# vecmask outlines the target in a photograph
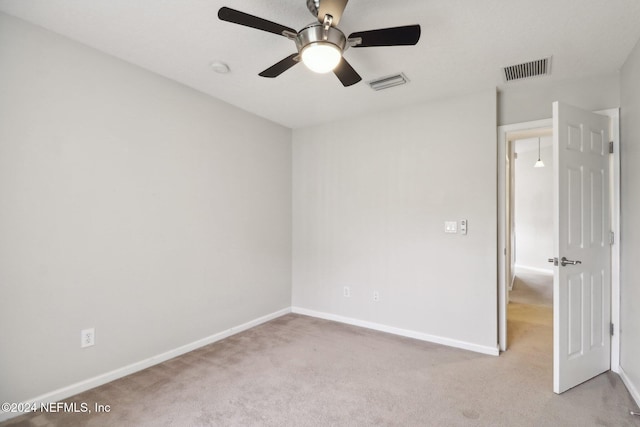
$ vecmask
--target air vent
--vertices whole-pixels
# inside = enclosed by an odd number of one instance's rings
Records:
[[[548,75],[551,73],[551,57],[547,57],[542,59],[532,61],[503,68],[503,76],[505,81],[507,82],[541,76]]]
[[[406,84],[410,80],[402,73],[398,74],[381,78],[368,82],[369,86],[374,90],[377,91],[400,85]]]

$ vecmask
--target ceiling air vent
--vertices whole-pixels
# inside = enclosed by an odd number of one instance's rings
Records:
[[[410,80],[402,73],[398,74],[381,78],[368,82],[369,86],[374,90],[377,91],[400,85],[406,84]]]
[[[549,75],[551,71],[551,57],[548,57],[541,59],[514,65],[503,68],[503,77],[506,82],[547,75]]]

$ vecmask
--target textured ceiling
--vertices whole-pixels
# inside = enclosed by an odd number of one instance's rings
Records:
[[[551,81],[618,71],[640,36],[640,0],[397,0],[350,0],[339,26],[344,33],[402,25],[421,24],[422,36],[417,46],[350,49],[344,55],[364,81],[345,89],[333,74],[317,75],[300,64],[275,79],[260,78],[257,73],[296,51],[293,42],[276,35],[217,20],[217,9],[227,6],[297,29],[313,21],[304,0],[66,0],[0,0],[0,11],[13,15],[130,62],[288,127],[295,128],[470,92],[505,86],[500,75],[500,67],[553,55],[552,76],[543,78]],[[403,71],[411,80],[408,85],[377,92],[372,91],[365,81]],[[216,59],[227,63],[232,71],[227,74],[216,74],[209,66]],[[508,85],[531,84],[526,81]]]

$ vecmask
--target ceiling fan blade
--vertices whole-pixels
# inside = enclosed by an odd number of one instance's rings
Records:
[[[324,22],[324,18],[327,14],[332,16],[332,26],[337,26],[340,20],[344,10],[349,0],[320,0],[318,8],[318,19],[320,22]]]
[[[361,76],[357,73],[349,63],[343,57],[337,67],[333,71],[334,73],[345,87],[347,87],[355,84],[362,80]]]
[[[259,73],[259,76],[264,77],[271,78],[275,78],[295,65],[300,61],[293,59],[298,57],[298,52],[287,57],[270,67]]]
[[[297,35],[297,31],[288,27],[245,13],[240,11],[225,7],[219,8],[218,15],[219,19],[225,21],[253,28],[273,33],[279,35],[283,35],[283,30]]]
[[[413,45],[417,44],[420,38],[421,30],[420,25],[408,25],[410,26],[405,26],[373,30],[353,33],[349,35],[349,39],[358,38],[362,38],[362,43],[352,46],[357,48],[364,47],[391,46],[408,45]]]

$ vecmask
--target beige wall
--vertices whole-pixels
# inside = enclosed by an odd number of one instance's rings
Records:
[[[621,202],[621,322],[621,366],[629,381],[636,400],[640,406],[640,269],[637,264],[640,257],[640,228],[637,221],[640,216],[640,171],[638,167],[640,163],[640,41],[629,56],[621,72]]]
[[[290,306],[291,294],[291,131],[163,78],[0,13],[0,251],[0,401],[19,402],[156,355]],[[96,346],[80,349],[80,330],[96,327]]]
[[[335,123],[329,139],[323,127],[299,129],[293,132],[293,304],[297,307],[412,331],[473,345],[480,349],[495,349],[497,332],[496,307],[496,90],[489,91]],[[469,235],[444,234],[444,221],[468,219]],[[352,297],[342,297],[343,286],[351,287]],[[373,291],[380,292],[380,302],[373,302]]]
[[[511,83],[506,85],[499,91],[498,100],[498,125],[505,125],[552,118],[552,102],[558,101],[590,111],[620,107],[620,76],[616,73],[606,75],[585,77],[577,79],[558,81],[548,80],[544,78],[527,80],[519,83]]]

